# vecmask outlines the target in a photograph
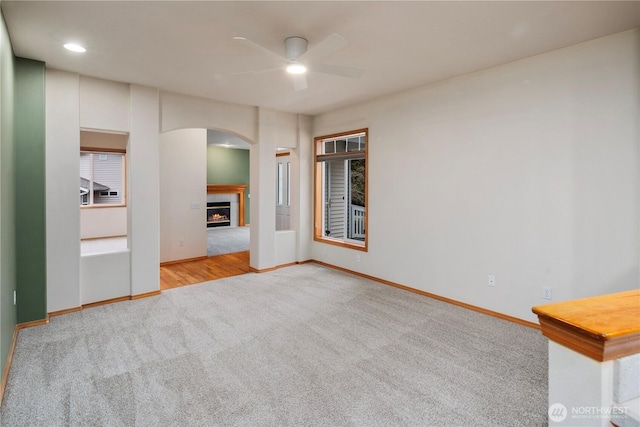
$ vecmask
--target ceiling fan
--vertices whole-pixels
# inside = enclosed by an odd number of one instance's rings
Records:
[[[260,73],[283,69],[292,76],[295,91],[305,90],[308,86],[306,76],[307,71],[327,74],[356,79],[362,77],[364,70],[358,68],[318,63],[314,61],[329,55],[347,44],[347,40],[334,32],[308,49],[308,42],[305,38],[297,36],[289,37],[284,41],[285,56],[282,56],[245,37],[234,37],[233,39],[281,63],[280,67],[256,71],[251,71],[237,74]]]

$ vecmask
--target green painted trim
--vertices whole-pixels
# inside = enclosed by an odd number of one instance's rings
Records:
[[[16,145],[15,158],[16,243],[17,295],[18,324],[43,319],[47,317],[46,302],[46,199],[45,166],[45,66],[43,62],[20,58],[15,59],[15,108],[14,125]]]

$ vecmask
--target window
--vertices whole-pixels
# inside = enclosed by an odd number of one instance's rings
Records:
[[[285,203],[283,203],[284,193],[284,185],[285,183],[283,175],[283,164],[278,162],[277,167],[277,206],[281,206]]]
[[[277,206],[290,206],[290,162],[286,162],[286,172],[284,168],[285,164],[281,162],[277,162],[277,182],[276,186],[277,194],[276,200]]]
[[[291,194],[291,177],[290,152],[280,151],[276,153],[276,211],[276,229],[277,231],[290,229],[290,216]]]
[[[325,136],[315,138],[315,189],[314,240],[367,251],[367,172],[366,168],[368,129],[363,129],[341,134]]]
[[[291,167],[290,162],[287,162],[287,166],[286,177],[287,175],[286,182],[286,206],[290,208],[291,202],[291,195],[290,191],[291,185],[290,187],[291,175]]]
[[[121,152],[106,152],[80,151],[80,205],[85,206],[108,205],[125,205],[124,191],[125,175],[125,154]]]

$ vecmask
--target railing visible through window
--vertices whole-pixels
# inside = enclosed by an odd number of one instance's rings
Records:
[[[364,129],[351,132],[314,138],[316,149],[315,156],[315,181],[314,240],[354,248],[367,251],[367,170],[366,166],[368,129]]]

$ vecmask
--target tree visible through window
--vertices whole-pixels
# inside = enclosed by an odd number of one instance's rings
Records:
[[[105,152],[98,152],[80,151],[80,206],[103,205],[121,205],[125,204],[125,198],[124,187],[125,179],[124,175],[125,171],[125,156],[123,153]]]
[[[366,168],[367,146],[367,129],[345,133],[315,138],[315,165],[316,169],[315,196],[315,227],[314,238],[319,241],[366,250],[367,246],[367,216],[366,212],[367,200],[367,172]]]

